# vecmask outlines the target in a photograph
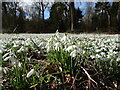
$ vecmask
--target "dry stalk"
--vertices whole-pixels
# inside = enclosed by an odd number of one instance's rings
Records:
[[[98,86],[96,81],[92,79],[88,72],[84,69],[86,68],[83,68],[81,65],[81,67],[87,76],[89,80],[90,80],[96,84]]]

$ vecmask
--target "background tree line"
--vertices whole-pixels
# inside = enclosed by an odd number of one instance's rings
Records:
[[[90,2],[86,2],[86,7],[87,7],[84,14],[83,15],[83,11],[78,8],[76,10],[74,2],[45,2],[47,3],[41,2],[35,2],[33,3],[31,8],[26,10],[21,6],[20,7],[20,2],[2,2],[2,33],[45,33],[50,33],[55,32],[58,28],[59,32],[74,32],[78,33],[85,32],[103,32],[101,33],[108,32],[119,32],[120,28],[120,24],[119,26],[120,20],[120,2],[100,2],[94,3]],[[49,8],[50,16],[48,19],[45,19],[45,10]],[[94,8],[93,6],[94,4]]]

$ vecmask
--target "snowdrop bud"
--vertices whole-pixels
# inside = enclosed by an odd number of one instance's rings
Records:
[[[34,69],[30,69],[32,70],[28,72],[27,77],[28,79],[31,75],[35,74],[35,70]]]

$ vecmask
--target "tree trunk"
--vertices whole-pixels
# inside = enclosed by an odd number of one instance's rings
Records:
[[[120,20],[120,0],[119,3],[117,14],[117,26],[118,32],[120,29],[120,24],[119,26]]]
[[[120,14],[120,1],[119,4],[117,14],[117,21],[119,21],[119,20],[120,16],[119,18]]]
[[[42,19],[44,22],[44,6],[43,2],[41,2],[42,10]]]
[[[72,33],[74,31],[74,27],[73,18],[73,14],[74,6],[74,2],[71,2],[70,5],[70,12],[71,16],[70,14],[71,18],[71,29],[70,27]]]
[[[108,19],[108,26],[109,32],[111,32],[110,28],[111,22],[110,18],[112,17],[110,15],[107,9],[106,12]]]

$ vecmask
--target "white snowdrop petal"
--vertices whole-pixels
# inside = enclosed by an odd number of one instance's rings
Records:
[[[3,55],[3,59],[4,58],[10,54],[8,53],[7,53]]]
[[[28,73],[26,77],[28,78],[35,73],[35,70],[33,69],[31,69]]]
[[[7,57],[3,60],[6,61],[10,59],[12,57],[10,56]]]
[[[72,57],[76,57],[77,53],[77,51],[75,50],[71,52],[70,55]]]

